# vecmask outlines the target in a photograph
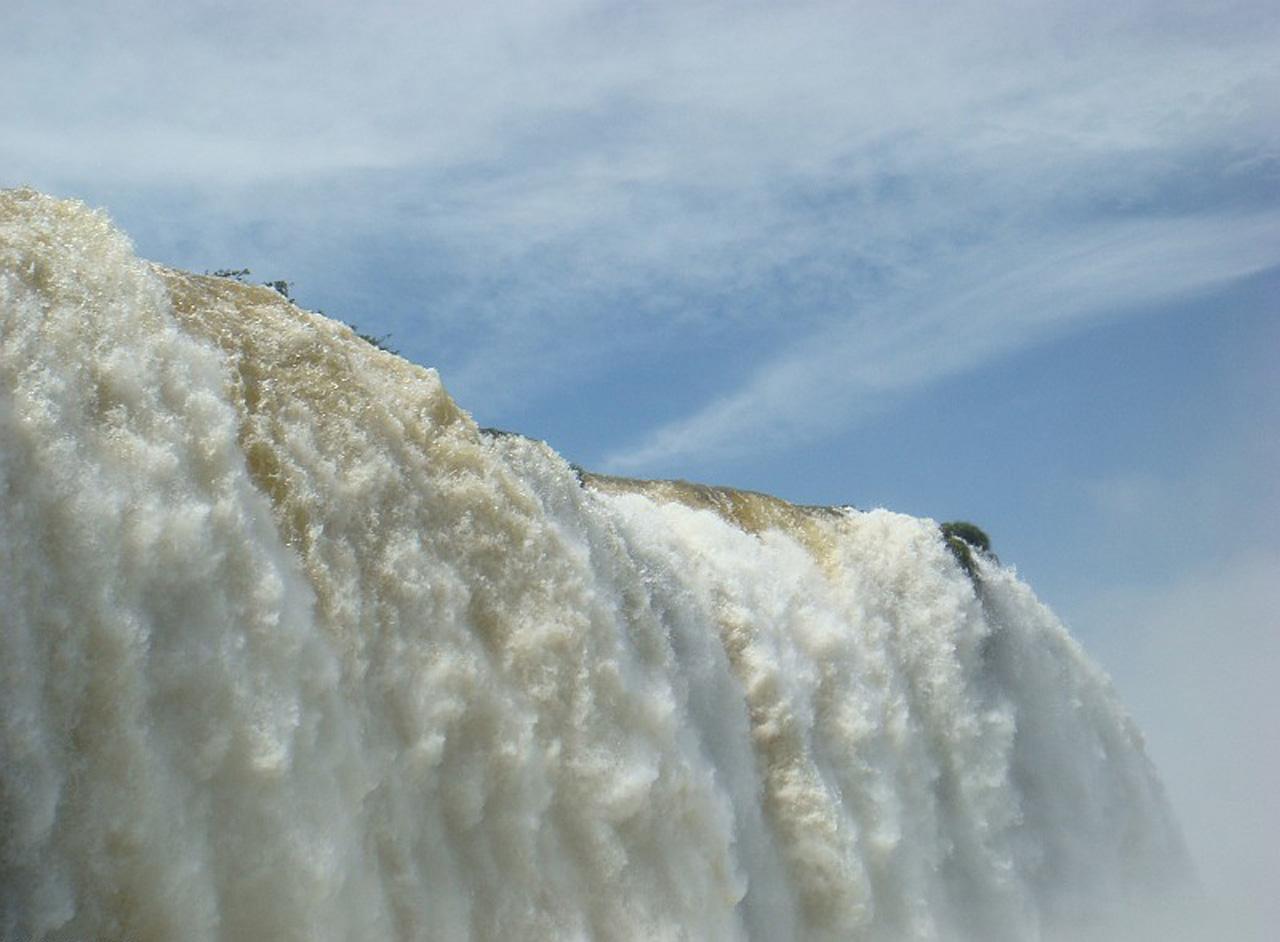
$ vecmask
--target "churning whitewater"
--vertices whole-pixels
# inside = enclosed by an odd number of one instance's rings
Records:
[[[1188,865],[1158,780],[1106,678],[1013,572],[983,558],[972,580],[945,547],[935,523],[879,510],[801,508],[747,492],[601,478],[578,472],[541,442],[481,432],[447,395],[436,374],[372,347],[339,323],[299,310],[270,289],[167,270],[142,261],[103,215],[27,191],[4,192],[0,203],[0,938],[160,940],[674,939],[1035,940],[1082,932],[1181,880]]]

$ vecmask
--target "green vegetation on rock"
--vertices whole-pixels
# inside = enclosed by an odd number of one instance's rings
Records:
[[[976,563],[974,555],[975,551],[992,559],[996,558],[991,549],[991,542],[989,536],[975,524],[965,521],[952,521],[941,524],[940,529],[945,543],[962,568],[971,579],[978,579]]]

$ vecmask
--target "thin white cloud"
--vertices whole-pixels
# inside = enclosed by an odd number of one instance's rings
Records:
[[[311,167],[396,166],[430,175],[482,165],[498,177],[549,189],[510,204],[517,234],[529,231],[528,221],[563,218],[572,205],[572,183],[616,188],[637,180],[720,191],[767,190],[772,182],[806,179],[852,185],[950,163],[1042,180],[1032,161],[1163,151],[1246,135],[1277,140],[1264,121],[1280,112],[1264,85],[1277,79],[1272,52],[1277,25],[1264,4],[1240,4],[1209,19],[1167,3],[1125,13],[1108,6],[1046,5],[1031,15],[1019,4],[735,4],[654,4],[635,9],[591,2],[545,2],[527,8],[479,3],[307,5],[276,3],[165,4],[154,0],[109,5],[71,0],[19,0],[7,14],[0,73],[18,94],[0,119],[6,131],[120,145],[144,128],[148,145],[103,155],[75,146],[38,156],[55,162],[50,174],[136,178],[177,171],[160,135],[167,127],[192,179],[214,181],[241,168],[219,147],[203,157],[186,143],[216,137],[248,151],[262,178],[295,174],[302,141],[317,150]],[[497,226],[502,204],[483,204]]]
[[[209,210],[202,240],[225,245],[223,230],[289,216],[298,253],[360,253],[370,233],[403,246],[400,266],[432,265],[446,283],[419,335],[424,354],[455,346],[446,376],[478,407],[575,384],[581,370],[637,345],[724,343],[735,331],[784,324],[815,351],[842,337],[890,348],[929,323],[901,312],[945,309],[948,291],[977,290],[959,271],[1032,270],[1022,246],[1041,242],[1049,252],[1087,251],[1109,220],[1152,221],[1155,215],[1227,217],[1280,166],[1280,24],[1268,3],[1047,4],[1030,11],[1022,3],[612,3],[552,0],[530,5],[375,0],[358,8],[319,3],[14,0],[0,35],[0,81],[12,92],[0,121],[0,167],[13,181],[69,192],[127,187],[132,194],[179,189]],[[692,437],[677,434],[749,405],[749,386],[627,450],[629,455],[690,453]],[[802,340],[752,381],[787,389]],[[973,364],[1004,347],[985,341],[960,336],[952,360]],[[999,304],[1008,336],[1030,331],[1011,307]],[[779,276],[805,282],[807,294],[779,295]],[[829,413],[838,422],[857,410],[847,404]],[[1098,284],[1124,283],[1125,273],[1109,272]]]
[[[1071,328],[1075,323],[1132,313],[1280,264],[1280,211],[1250,216],[1212,216],[1092,225],[1058,237],[1015,245],[986,245],[934,280],[926,292],[904,292],[861,316],[855,316],[777,358],[730,395],[652,433],[636,445],[609,456],[606,466],[619,472],[672,464],[693,457],[725,457],[769,445],[780,446],[812,437],[825,428],[844,427],[898,395]]]

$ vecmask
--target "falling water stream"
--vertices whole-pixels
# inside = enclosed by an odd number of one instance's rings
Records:
[[[946,549],[935,523],[881,510],[796,507],[764,495],[666,482],[628,481],[580,473],[543,443],[480,431],[433,372],[372,347],[339,323],[299,310],[271,289],[168,270],[143,261],[103,214],[23,190],[0,193],[0,940],[676,939],[1035,940],[1082,932],[1180,883],[1188,868],[1179,833],[1137,732],[1102,673],[1014,572],[984,558],[971,579]]]

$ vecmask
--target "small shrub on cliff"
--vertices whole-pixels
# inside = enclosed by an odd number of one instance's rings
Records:
[[[390,333],[380,336],[370,335],[359,330],[355,324],[347,322],[359,338],[379,349],[395,355],[399,355],[399,351],[391,346],[387,343],[391,335]]]
[[[388,344],[391,333],[379,336],[363,333],[354,323],[346,322],[359,338],[379,349],[399,356],[399,351]],[[245,267],[238,269],[220,269],[205,273],[216,277],[229,278],[241,283],[247,284],[251,271]],[[291,291],[293,283],[282,279],[261,282],[262,286],[270,287],[291,302],[294,300]],[[316,312],[324,315],[324,310]]]

